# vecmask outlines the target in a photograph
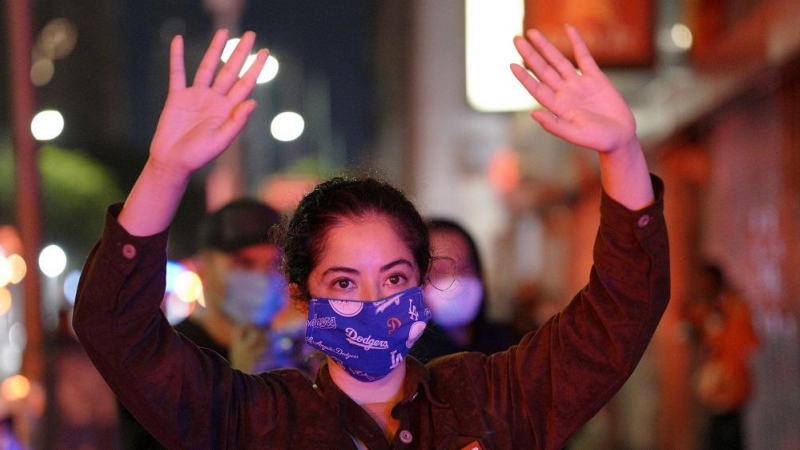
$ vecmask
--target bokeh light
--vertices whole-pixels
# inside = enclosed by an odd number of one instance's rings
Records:
[[[11,277],[10,282],[15,285],[23,280],[27,272],[27,266],[23,258],[18,254],[12,254],[7,258],[11,266]]]
[[[179,299],[185,302],[194,302],[202,295],[202,283],[198,275],[191,271],[188,270],[181,273],[175,278],[174,287],[174,293]]]
[[[272,54],[271,53],[266,62],[264,67],[260,73],[257,79],[257,84],[263,84],[268,82],[272,80],[277,76],[279,69],[279,63],[277,59]],[[245,66],[245,70],[250,67],[255,60],[255,55],[251,55],[247,60]]]
[[[12,274],[12,266],[10,261],[4,256],[0,253],[0,287],[4,287],[11,282]]]
[[[220,58],[223,63],[227,62],[241,39],[237,38],[232,38],[227,41]]]
[[[40,58],[33,61],[30,73],[30,76],[32,84],[37,87],[41,87],[47,85],[52,79],[55,73],[55,66],[52,59],[45,58]]]
[[[12,303],[12,299],[11,292],[5,287],[0,287],[0,316],[4,315],[10,310]]]
[[[263,84],[268,82],[275,78],[279,70],[279,62],[271,53],[257,79],[257,84]],[[239,38],[234,38],[227,41],[221,56],[220,61],[227,62],[240,40]],[[253,63],[255,61],[256,55],[251,53],[246,60],[239,75],[242,76]]]
[[[509,68],[510,62],[522,63],[521,59],[513,44],[513,37],[522,33],[525,4],[524,0],[509,0],[498,2],[479,0],[465,0],[465,32],[466,94],[469,105],[478,111],[493,112],[518,111],[529,111],[535,107],[536,101],[515,78]]]
[[[8,341],[10,345],[19,350],[24,349],[27,343],[27,333],[25,328],[23,324],[19,322],[15,322],[9,329],[8,334]]]
[[[693,36],[691,31],[687,25],[678,23],[674,25],[671,29],[670,34],[672,40],[676,47],[682,50],[688,50],[692,47],[693,41]]]
[[[0,225],[0,252],[4,252],[7,256],[9,254],[20,253],[22,250],[22,242],[15,228],[10,225]]]
[[[74,304],[77,292],[78,285],[80,280],[81,272],[78,270],[74,270],[69,272],[64,279],[63,290],[64,296],[68,303]]]
[[[182,300],[174,293],[169,293],[166,297],[164,302],[165,304],[165,314],[169,322],[174,325],[189,316],[197,305],[197,302],[186,302]]]
[[[168,260],[166,266],[166,284],[165,289],[168,293],[174,291],[175,280],[179,275],[187,270],[186,266],[178,261]]]
[[[69,55],[74,49],[77,43],[78,37],[78,29],[76,25],[66,18],[55,18],[46,24],[39,34],[36,45],[37,49],[51,59],[62,59]]]
[[[67,259],[65,252],[58,246],[53,244],[46,247],[41,251],[39,258],[39,266],[42,273],[48,277],[53,278],[58,276],[66,269]]]
[[[295,140],[303,133],[304,127],[304,120],[302,116],[294,112],[287,111],[278,114],[271,122],[270,130],[273,137],[278,140],[286,142]]]
[[[36,40],[30,74],[32,85],[39,87],[47,85],[52,79],[55,73],[55,67],[54,60],[66,58],[75,48],[78,37],[78,30],[75,24],[65,18],[56,18],[51,20],[43,27]]]
[[[54,139],[60,135],[64,128],[64,120],[62,115],[57,110],[45,110],[36,114],[32,120],[31,125],[31,131],[35,139],[42,141],[46,141]]]
[[[0,386],[0,396],[7,402],[14,402],[25,398],[31,393],[31,385],[29,380],[25,376],[18,374],[5,379]]]

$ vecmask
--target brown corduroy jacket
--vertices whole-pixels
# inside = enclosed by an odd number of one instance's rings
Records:
[[[630,211],[604,194],[601,200],[601,219],[589,282],[562,311],[511,349],[487,357],[478,353],[462,353],[437,359],[425,366],[409,357],[403,398],[392,411],[401,425],[390,443],[368,413],[338,389],[323,364],[314,383],[296,370],[286,369],[252,375],[233,370],[222,357],[198,347],[174,331],[159,308],[164,295],[167,231],[151,237],[132,237],[115,221],[120,205],[110,207],[104,232],[85,265],[74,312],[74,330],[96,366],[126,407],[169,449],[357,449],[354,438],[370,449],[558,449],[615,394],[636,367],[659,322],[669,299],[669,260],[667,235],[663,214],[663,185],[653,176],[657,203],[639,211]]]

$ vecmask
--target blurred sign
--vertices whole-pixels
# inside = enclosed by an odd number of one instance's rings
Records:
[[[564,0],[556,2],[545,0],[525,0],[524,29],[537,28],[565,54],[571,55],[571,47],[564,29],[564,24],[569,23],[578,29],[599,66],[648,66],[653,63],[654,55],[654,6],[652,0]]]

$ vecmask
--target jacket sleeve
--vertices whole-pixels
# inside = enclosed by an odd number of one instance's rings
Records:
[[[505,417],[514,432],[526,434],[526,440],[532,438],[536,448],[561,448],[576,430],[595,415],[615,394],[637,366],[656,329],[669,300],[670,290],[668,242],[663,212],[663,184],[659,178],[652,176],[656,200],[654,204],[639,211],[631,211],[604,194],[601,199],[601,220],[593,252],[594,260],[588,283],[572,300],[564,310],[554,316],[537,331],[524,337],[519,345],[483,360],[482,379],[475,380],[488,397],[487,410],[490,414]]]
[[[237,436],[232,431],[242,422],[248,422],[252,410],[259,410],[260,431],[267,433],[272,427],[269,411],[276,411],[269,395],[252,395],[251,389],[263,389],[263,378],[243,374],[232,369],[222,357],[210,351],[201,349],[175,331],[165,317],[160,308],[165,291],[167,231],[148,237],[136,237],[127,233],[115,220],[121,205],[109,207],[103,235],[90,254],[83,270],[76,300],[73,321],[75,332],[93,362],[122,403],[167,448],[226,448],[225,440]],[[248,402],[235,402],[234,398],[249,398]]]

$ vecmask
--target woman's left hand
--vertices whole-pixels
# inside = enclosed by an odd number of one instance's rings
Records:
[[[604,152],[628,147],[636,138],[634,117],[623,98],[595,62],[586,45],[575,28],[567,24],[566,29],[579,70],[549,41],[537,30],[529,30],[524,37],[519,36],[514,39],[515,47],[536,78],[521,65],[513,64],[511,68],[516,77],[543,108],[533,112],[532,116],[545,130],[573,144]]]

